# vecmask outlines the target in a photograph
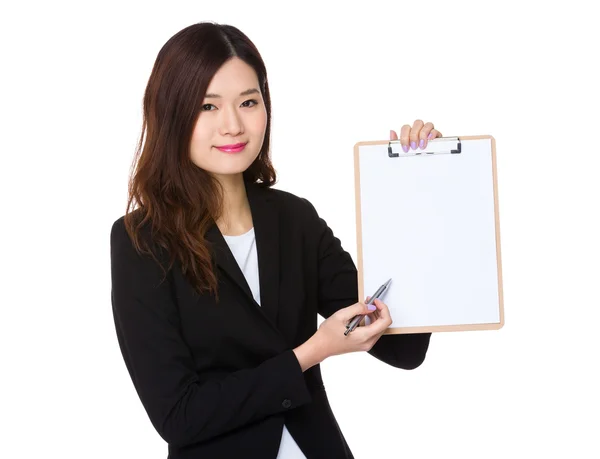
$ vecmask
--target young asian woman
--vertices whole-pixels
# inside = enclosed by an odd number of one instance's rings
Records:
[[[424,361],[431,333],[382,335],[392,322],[386,303],[376,299],[373,312],[358,298],[357,267],[327,224],[308,199],[272,187],[277,178],[270,157],[271,104],[266,69],[258,50],[246,35],[233,26],[207,22],[190,25],[169,39],[158,54],[143,97],[143,127],[130,184],[126,213],[111,225],[111,298],[117,338],[128,373],[153,426],[168,445],[168,458],[353,458],[350,449],[330,407],[320,371],[320,363],[335,355],[364,351],[395,368],[414,369]],[[426,147],[428,140],[441,136],[432,123],[416,122],[402,126],[399,137],[404,150]],[[370,322],[345,336],[345,324],[357,314],[369,315]],[[398,134],[392,130],[389,139],[398,140]],[[326,319],[317,328],[317,315]]]

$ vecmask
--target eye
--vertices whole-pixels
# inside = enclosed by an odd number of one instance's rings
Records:
[[[259,103],[255,100],[253,99],[249,99],[251,100],[248,100],[242,103],[242,105],[246,104],[246,103],[250,102],[254,105],[250,105],[250,107],[258,104]],[[247,105],[244,106],[248,107]]]
[[[214,107],[214,105],[210,104],[204,104],[201,108],[202,111],[211,111],[210,108],[210,107]]]

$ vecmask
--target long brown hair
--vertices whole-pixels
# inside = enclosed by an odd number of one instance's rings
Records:
[[[211,79],[222,65],[231,57],[238,57],[255,70],[267,113],[267,122],[263,145],[257,158],[243,174],[244,181],[270,187],[276,182],[276,174],[269,155],[271,116],[271,103],[265,65],[255,45],[237,28],[212,22],[202,22],[184,28],[169,39],[158,53],[143,97],[143,124],[132,167],[125,219],[126,228],[137,251],[149,254],[158,262],[152,247],[166,249],[170,256],[167,269],[160,265],[166,275],[178,258],[183,272],[198,293],[210,292],[218,298],[216,271],[205,236],[207,229],[222,213],[223,192],[218,182],[207,172],[195,165],[190,158],[190,144],[194,127],[200,112],[205,94]],[[140,236],[141,228],[150,223],[150,241]],[[139,208],[130,212],[135,203]]]

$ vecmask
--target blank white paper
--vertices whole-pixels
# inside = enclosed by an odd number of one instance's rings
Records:
[[[491,139],[462,141],[462,153],[456,154],[421,155],[389,158],[386,145],[364,145],[359,147],[360,186],[363,266],[365,296],[373,294],[378,287],[391,277],[392,283],[382,299],[389,306],[393,321],[391,328],[406,327],[499,323],[499,302],[491,145]]]

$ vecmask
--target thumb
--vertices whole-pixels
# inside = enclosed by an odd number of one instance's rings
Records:
[[[345,321],[349,321],[357,315],[365,315],[371,313],[376,307],[372,304],[371,309],[365,304],[360,302],[354,304],[339,311],[341,316],[341,319]]]

